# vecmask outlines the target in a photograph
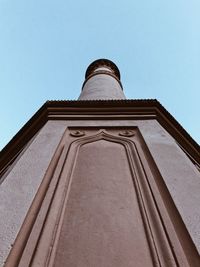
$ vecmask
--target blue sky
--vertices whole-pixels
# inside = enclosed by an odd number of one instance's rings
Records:
[[[0,95],[1,99],[0,112],[0,149],[4,147],[8,142],[41,106],[47,100],[75,99],[79,96],[86,68],[94,60],[100,58],[107,58],[115,62],[120,69],[124,90],[127,98],[138,99],[156,98],[181,124],[196,141],[200,144],[200,110],[199,106],[200,88],[200,0],[142,0],[138,1],[130,0],[113,0],[109,1],[83,0],[76,1],[72,0],[14,0],[0,0]]]

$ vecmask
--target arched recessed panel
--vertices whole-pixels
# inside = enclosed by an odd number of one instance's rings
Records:
[[[134,184],[125,147],[119,143],[102,140],[80,145],[71,179],[71,183],[60,234],[57,247],[54,266],[96,266],[111,266],[131,266],[135,263],[137,267],[149,266],[153,266],[149,247],[141,214]]]
[[[38,214],[36,221],[27,228],[22,229],[19,239],[27,232],[27,241],[22,243],[19,253],[19,267],[34,266],[47,266],[51,267],[66,266],[93,266],[97,267],[112,266],[129,266],[188,267],[189,265],[184,252],[172,223],[176,218],[169,217],[163,200],[168,201],[162,191],[158,191],[157,182],[161,178],[155,169],[148,166],[155,164],[145,151],[145,144],[134,129],[117,129],[113,128],[103,129],[91,129],[76,129],[66,133],[66,137],[63,141],[64,145],[61,151],[53,169],[53,175],[48,177],[49,181],[48,188],[35,199],[34,204],[41,205]],[[32,218],[31,214],[27,217],[28,221]],[[198,259],[197,264],[192,266],[198,266]]]

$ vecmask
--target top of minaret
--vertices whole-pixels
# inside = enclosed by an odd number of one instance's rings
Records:
[[[96,100],[117,99],[125,99],[125,96],[123,92],[123,88],[120,79],[120,72],[117,66],[111,61],[107,59],[98,59],[91,63],[87,69],[86,72],[85,76],[85,80],[82,87],[82,91],[80,95],[79,100]]]
[[[108,71],[110,75],[112,75],[119,80],[120,80],[120,72],[118,68],[111,60],[105,59],[100,59],[96,60],[89,65],[86,71],[85,78],[86,79],[92,75],[94,75],[98,72],[97,71],[105,72]]]

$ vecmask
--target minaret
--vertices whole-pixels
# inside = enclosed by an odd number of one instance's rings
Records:
[[[107,59],[99,59],[90,64],[86,72],[85,76],[85,80],[82,87],[82,91],[80,95],[79,100],[96,100],[117,99],[125,99],[125,96],[123,92],[123,88],[120,79],[120,74],[119,70],[115,64],[111,61]]]
[[[124,95],[118,67],[108,59],[100,59],[95,61],[88,67],[79,99],[74,101],[47,101],[0,153],[0,266],[11,267],[140,267],[200,267],[200,172],[200,157],[199,146],[157,100],[127,100]]]

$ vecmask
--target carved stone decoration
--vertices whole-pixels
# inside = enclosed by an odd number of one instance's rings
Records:
[[[77,130],[76,131],[70,132],[70,135],[74,137],[81,137],[85,135],[85,132]]]
[[[123,130],[125,131],[121,131],[119,134],[120,136],[131,137],[135,135],[135,133],[133,131],[129,130]]]
[[[98,267],[103,266],[130,267],[134,265],[138,267],[146,266],[151,267],[190,267],[172,222],[173,218],[169,217],[166,208],[155,181],[157,174],[153,174],[149,167],[139,140],[133,141],[121,136],[113,135],[110,129],[108,134],[105,130],[101,130],[97,133],[72,141],[63,148],[44,198],[36,221],[27,228],[21,230],[21,237],[25,236],[23,232],[28,230],[29,235],[21,246],[19,262],[20,267],[33,266],[93,266]]]
[[[194,164],[199,164],[199,146],[157,100],[127,100],[120,79],[120,72],[114,63],[106,59],[101,59],[94,62],[88,67],[80,96],[77,101],[47,101],[0,153],[0,177],[2,181],[0,197],[0,266],[9,267],[131,267],[200,267],[200,234],[199,227],[200,209],[198,204],[200,200],[200,176]]]

